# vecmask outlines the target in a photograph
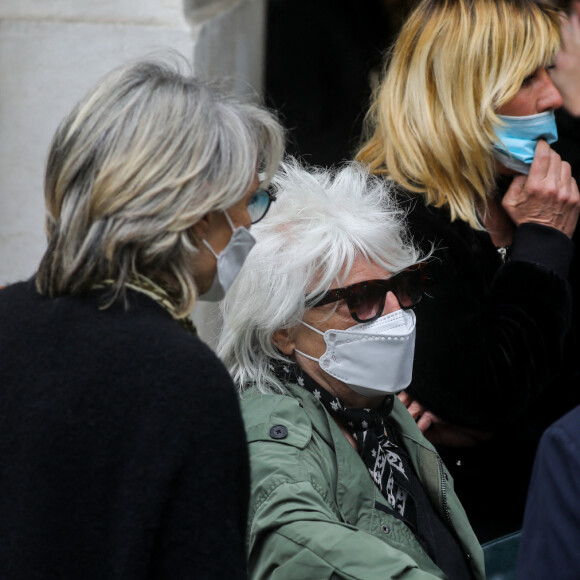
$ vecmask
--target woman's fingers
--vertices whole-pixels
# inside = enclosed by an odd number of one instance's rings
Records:
[[[417,422],[417,426],[418,426],[422,433],[424,433],[429,430],[434,423],[437,417],[427,410],[419,419]]]
[[[415,400],[412,401],[412,402],[407,408],[412,417],[417,421],[427,410],[427,409]]]
[[[404,405],[408,408],[411,403],[413,400],[409,394],[404,391],[403,391],[398,394],[399,398]]]
[[[577,186],[571,174],[571,168],[567,162],[563,162],[558,154],[550,148],[546,141],[540,140],[537,145],[534,159],[528,177],[521,176],[514,179],[502,201],[502,205],[516,226],[525,223],[536,223],[552,227],[561,231],[571,237],[576,226],[580,209],[580,199]]]

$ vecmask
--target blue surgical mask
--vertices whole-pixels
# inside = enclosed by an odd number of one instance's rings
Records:
[[[497,139],[494,152],[495,158],[504,166],[521,173],[528,174],[533,160],[536,146],[539,139],[544,139],[550,144],[555,142],[558,138],[555,116],[553,110],[528,116],[512,116],[498,115],[499,119],[505,124],[496,128]]]

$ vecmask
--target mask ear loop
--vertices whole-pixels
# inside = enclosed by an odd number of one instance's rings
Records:
[[[319,359],[311,356],[295,348],[295,352],[298,353],[304,357],[311,360],[318,363]]]
[[[232,230],[232,232],[235,232],[235,228],[236,229],[226,209],[223,212],[225,215],[229,225]]]
[[[215,252],[207,240],[204,238],[203,240],[202,238],[202,243],[207,247],[217,260],[219,259],[219,255]]]
[[[219,259],[219,256],[214,250],[206,239],[205,238],[201,240],[203,244],[207,247],[217,260]],[[223,212],[229,225],[232,230],[232,232],[235,232],[235,228],[233,222],[230,217],[226,210],[223,210]]]
[[[319,330],[314,327],[303,321],[300,321],[300,324],[304,325],[306,327],[322,336],[324,336],[324,334],[326,334]]]
[[[313,331],[323,336],[326,334],[322,332],[314,327],[303,321],[300,321],[300,325],[301,324]],[[305,353],[295,348],[295,352],[296,352],[305,357],[315,362],[319,362],[319,359]]]

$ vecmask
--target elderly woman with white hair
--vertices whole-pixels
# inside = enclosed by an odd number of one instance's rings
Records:
[[[247,450],[239,406],[231,378],[213,352],[198,339],[189,316],[197,298],[218,300],[232,283],[254,241],[247,228],[266,214],[273,197],[263,189],[280,162],[284,141],[279,123],[264,109],[231,97],[181,71],[174,58],[140,60],[109,74],[84,98],[58,128],[49,154],[45,186],[48,248],[33,279],[0,290],[0,367],[3,373],[0,394],[0,555],[1,579],[115,580],[209,578],[245,578],[244,540],[249,491]]]
[[[407,238],[402,213],[393,206],[386,185],[357,164],[346,165],[334,174],[318,168],[309,172],[292,161],[272,181],[278,199],[269,216],[254,229],[258,241],[243,270],[223,303],[224,329],[217,348],[239,388],[250,451],[252,478],[248,547],[250,576],[255,579],[338,578],[377,579],[394,578],[484,578],[482,552],[456,496],[446,468],[395,394],[410,384],[416,320],[411,309],[421,298],[423,289],[422,258]]]

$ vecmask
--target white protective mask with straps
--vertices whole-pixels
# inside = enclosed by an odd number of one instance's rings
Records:
[[[299,354],[318,363],[322,370],[346,384],[357,393],[369,397],[400,392],[411,383],[415,338],[416,319],[413,311],[398,310],[371,322],[355,325],[345,330],[329,329],[324,333],[302,321],[303,325],[324,337],[326,348],[325,353],[318,359],[296,349]]]
[[[226,246],[219,255],[215,252],[207,240],[203,239],[202,243],[210,250],[217,260],[217,270],[212,285],[208,291],[198,297],[201,301],[216,302],[224,298],[226,293],[234,281],[242,267],[249,253],[255,244],[256,240],[246,227],[242,227],[235,228],[233,223],[227,212],[223,211],[233,232],[230,240]]]

